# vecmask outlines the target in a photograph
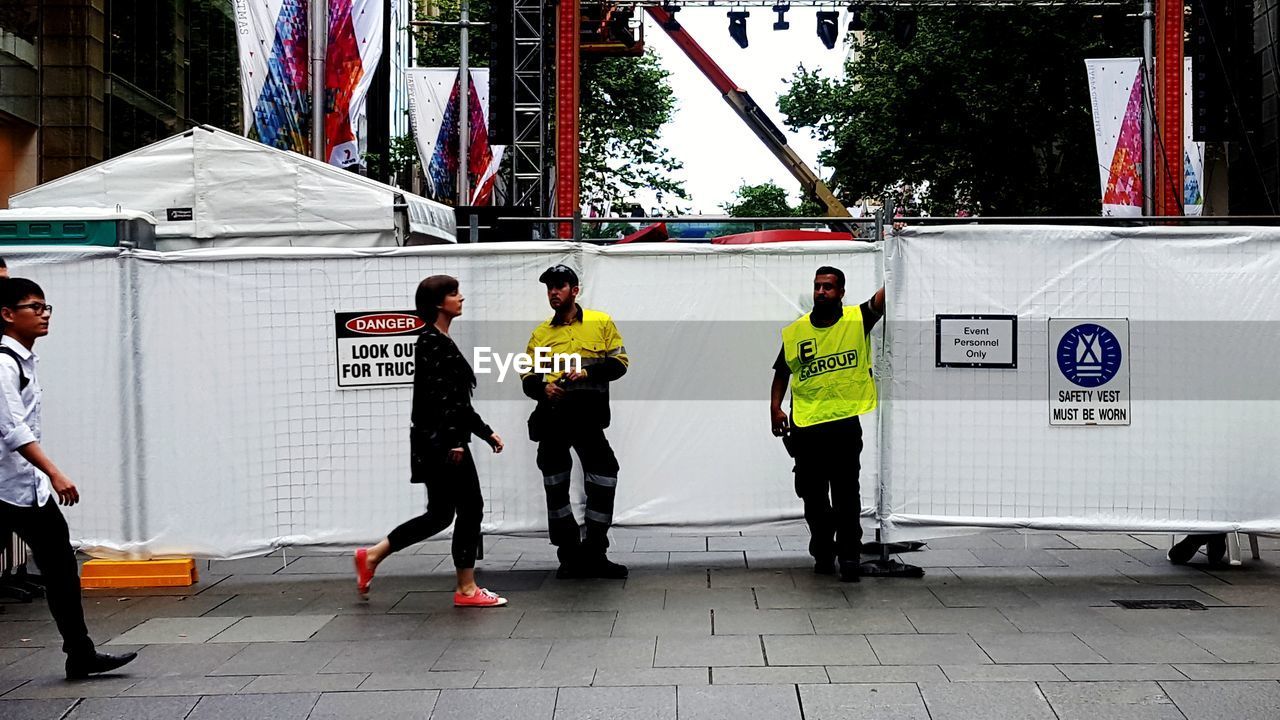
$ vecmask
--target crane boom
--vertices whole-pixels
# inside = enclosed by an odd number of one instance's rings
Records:
[[[645,10],[708,79],[738,115],[801,185],[808,194],[826,208],[829,217],[850,217],[850,213],[820,178],[789,145],[785,136],[747,92],[735,84],[719,66],[679,23],[673,15],[661,7],[647,6]]]

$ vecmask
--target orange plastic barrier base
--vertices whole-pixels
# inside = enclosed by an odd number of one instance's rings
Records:
[[[135,561],[89,560],[83,565],[81,576],[81,587],[88,589],[163,587],[176,587],[189,586],[198,581],[198,575],[193,558]]]

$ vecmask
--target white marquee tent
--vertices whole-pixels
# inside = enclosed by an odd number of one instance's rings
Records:
[[[453,208],[296,153],[279,150],[210,126],[202,126],[12,196],[9,207],[73,206],[111,208],[121,207],[148,212],[157,219],[157,249],[164,251],[205,247],[266,246],[372,247],[456,242]]]

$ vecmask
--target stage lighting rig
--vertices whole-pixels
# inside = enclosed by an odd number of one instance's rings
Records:
[[[746,29],[746,19],[750,15],[749,11],[731,11],[726,14],[729,20],[729,33],[734,41],[743,49],[748,48],[748,39]]]
[[[774,5],[772,9],[777,15],[777,19],[772,26],[775,31],[788,30],[791,24],[785,20],[785,16],[791,7],[789,3],[779,3]]]
[[[817,34],[824,46],[828,49],[834,49],[838,36],[838,23],[839,13],[836,11],[817,11]]]

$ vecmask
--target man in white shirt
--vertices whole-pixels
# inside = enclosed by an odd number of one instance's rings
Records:
[[[0,325],[4,329],[0,342],[0,526],[16,533],[29,546],[44,583],[49,607],[63,640],[63,649],[67,656],[65,668],[68,679],[77,679],[115,669],[135,659],[136,653],[114,655],[97,652],[85,626],[75,552],[70,543],[68,526],[57,504],[72,506],[80,500],[76,485],[57,468],[41,447],[41,389],[36,375],[38,358],[33,351],[35,340],[48,334],[52,307],[46,303],[43,291],[35,282],[24,278],[0,278]]]

